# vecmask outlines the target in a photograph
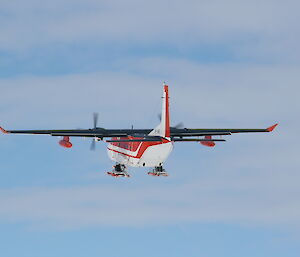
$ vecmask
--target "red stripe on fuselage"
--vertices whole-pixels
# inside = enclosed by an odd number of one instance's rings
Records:
[[[137,151],[139,147],[142,142],[114,142],[110,144],[120,148],[134,152]],[[115,137],[111,139],[113,140],[122,140],[139,139],[143,139],[136,137],[129,136],[127,137]]]
[[[110,144],[112,145],[119,148],[120,149],[129,151],[134,152],[138,150],[138,152],[136,156],[131,155],[114,149],[110,149],[112,148],[108,147],[109,151],[110,150],[117,153],[134,158],[141,158],[144,153],[149,147],[162,144],[168,143],[172,141],[170,141],[166,139],[162,139],[162,141],[148,142],[114,142]],[[112,138],[113,140],[124,139],[141,139],[143,138],[127,137],[123,137],[121,138]]]

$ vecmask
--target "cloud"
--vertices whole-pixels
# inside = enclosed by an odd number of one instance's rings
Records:
[[[139,46],[160,45],[172,46],[185,51],[197,48],[201,45],[225,45],[235,55],[240,58],[268,59],[273,58],[278,61],[283,59],[296,61],[297,51],[293,50],[299,45],[299,37],[297,31],[297,27],[299,3],[295,1],[288,1],[282,2],[269,0],[265,1],[245,1],[241,2],[235,0],[225,1],[196,1],[192,0],[184,2],[180,1],[160,1],[142,2],[135,0],[125,1],[96,1],[92,0],[86,1],[52,1],[45,4],[35,0],[25,1],[5,2],[2,7],[2,11],[0,31],[3,36],[0,40],[0,47],[5,50],[27,49],[44,45],[92,43],[100,45],[109,44],[130,45],[135,44]]]
[[[102,122],[113,121],[112,117],[118,117],[121,122],[126,120],[131,115],[136,116],[141,110],[126,110],[118,116],[124,105],[128,103],[134,103],[138,106],[142,106],[146,102],[151,103],[151,97],[144,98],[137,95],[142,95],[144,89],[153,87],[156,83],[151,79],[147,82],[140,77],[122,73],[102,72],[96,73],[48,77],[28,77],[8,79],[1,80],[0,85],[2,92],[1,98],[3,107],[2,110],[2,120],[9,120],[17,122],[19,124],[30,124],[34,119],[37,125],[53,125],[52,121],[64,121],[67,126],[71,120],[79,122],[78,126],[82,126],[82,121],[86,121],[94,111],[100,111]],[[159,90],[150,94],[159,99],[160,99],[162,81],[155,86]],[[61,115],[66,112],[68,115]]]
[[[266,126],[277,121],[296,123],[292,115],[299,107],[297,96],[299,89],[298,66],[284,65],[252,65],[218,64],[205,65],[182,59],[154,58],[142,58],[133,60],[120,61],[116,63],[121,71],[109,72],[100,72],[52,76],[43,76],[23,77],[0,80],[2,109],[1,114],[2,121],[8,121],[19,120],[18,125],[34,122],[35,125],[51,126],[62,119],[66,120],[65,126],[73,125],[71,121],[78,120],[81,126],[87,115],[95,111],[101,112],[103,122],[112,122],[112,125],[120,125],[127,120],[131,122],[135,120],[147,121],[139,126],[154,126],[157,121],[156,117],[160,109],[161,82],[165,80],[170,83],[171,89],[172,119],[176,122],[184,118],[187,126],[198,126],[201,120],[201,126],[221,126],[220,121],[227,126],[250,126],[254,123],[260,126]],[[43,113],[47,114],[47,119],[37,118]],[[128,103],[133,103],[140,108],[130,108]],[[144,113],[148,113],[149,118],[145,119]]]
[[[113,185],[105,186],[101,185],[63,188],[29,188],[1,190],[0,197],[0,217],[3,222],[25,222],[32,225],[42,224],[57,229],[76,229],[84,227],[105,226],[145,226],[213,222],[260,226],[300,226],[300,203],[298,199],[299,188],[296,182],[300,175],[293,171],[294,180],[286,182],[286,174],[274,172],[272,176],[260,177],[259,181],[256,176],[246,174],[242,177],[234,178],[234,174],[230,172],[226,176],[203,178],[195,178],[191,181],[177,185],[157,185],[145,186]]]
[[[166,77],[170,85],[172,118],[173,122],[183,120],[188,127],[254,127],[264,127],[278,120],[280,125],[274,133],[259,135],[235,135],[228,137],[228,145],[219,145],[213,152],[196,144],[185,145],[177,145],[168,167],[172,175],[167,183],[150,180],[146,182],[119,183],[109,186],[101,184],[76,187],[13,188],[0,191],[0,222],[25,222],[32,225],[46,225],[51,227],[68,229],[98,226],[136,226],[204,222],[230,223],[248,225],[299,226],[300,208],[298,197],[299,165],[297,138],[299,123],[297,119],[299,84],[298,67],[291,65],[245,65],[221,64],[204,65],[183,59],[153,58],[142,58],[117,63],[121,71],[63,75],[49,77],[45,76],[23,77],[0,80],[1,93],[0,104],[1,125],[9,125],[9,128],[71,128],[91,126],[90,113],[96,110],[100,110],[101,127],[129,127],[132,121],[139,127],[149,127],[157,123],[156,115],[160,110],[161,83]],[[1,147],[5,147],[8,141],[1,141]],[[17,140],[12,136],[5,136],[11,140]]]

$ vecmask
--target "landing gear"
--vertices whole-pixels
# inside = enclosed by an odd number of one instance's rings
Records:
[[[147,175],[156,176],[168,176],[168,174],[162,166],[158,166],[156,167],[151,171],[147,173],[149,174]]]
[[[127,167],[123,164],[117,164],[113,166],[113,170],[111,172],[107,172],[108,175],[115,177],[129,177],[131,176],[127,173],[126,168]]]

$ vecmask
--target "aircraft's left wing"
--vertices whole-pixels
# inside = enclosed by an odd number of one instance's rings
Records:
[[[6,130],[1,127],[0,128],[0,129],[3,133],[8,134],[24,134],[43,135],[71,136],[72,134],[80,136],[94,136],[97,134],[99,134],[99,131],[94,130],[96,129],[86,130]]]
[[[87,129],[55,130],[6,130],[1,127],[0,126],[0,131],[1,131],[6,134],[20,134],[43,135],[60,136],[79,137],[96,137],[100,138],[119,137],[125,137],[131,135],[147,135],[152,130],[148,129],[143,130],[131,129],[109,129],[99,128]]]

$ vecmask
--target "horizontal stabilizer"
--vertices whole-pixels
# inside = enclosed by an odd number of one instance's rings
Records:
[[[216,136],[231,135],[231,132],[214,132],[208,131],[210,132],[203,131],[200,129],[186,129],[182,131],[184,132],[179,131],[179,132],[174,131],[170,134],[174,137],[181,137],[204,136]]]
[[[118,142],[116,143],[121,142],[161,142],[161,139],[160,138],[156,139],[158,138],[154,138],[152,139],[149,138],[145,139],[128,139],[112,140],[106,140],[106,142],[111,143]]]
[[[224,142],[227,140],[223,139],[184,139],[179,138],[177,139],[172,139],[172,141],[177,142]]]

